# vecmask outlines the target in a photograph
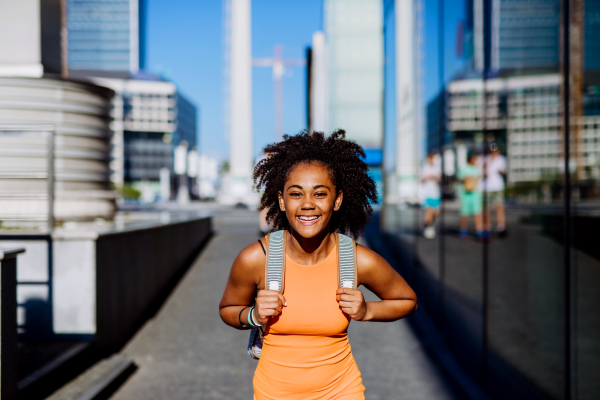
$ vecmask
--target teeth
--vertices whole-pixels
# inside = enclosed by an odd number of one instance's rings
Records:
[[[300,216],[298,217],[300,220],[307,221],[312,221],[317,219],[319,217],[317,216]]]

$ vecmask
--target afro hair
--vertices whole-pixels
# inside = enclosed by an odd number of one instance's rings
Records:
[[[290,230],[290,225],[285,213],[279,209],[278,194],[284,190],[284,184],[294,166],[304,163],[317,163],[327,168],[337,192],[342,191],[344,197],[340,209],[333,214],[330,225],[331,231],[347,234],[357,239],[369,221],[368,217],[373,214],[371,203],[377,203],[377,193],[375,183],[368,174],[368,165],[363,161],[365,154],[361,146],[350,140],[345,140],[345,130],[337,130],[327,138],[323,132],[309,132],[305,130],[294,136],[284,135],[283,141],[269,145],[263,150],[268,156],[259,162],[254,170],[253,177],[256,189],[264,191],[261,198],[259,210],[267,209],[267,220],[275,230]]]

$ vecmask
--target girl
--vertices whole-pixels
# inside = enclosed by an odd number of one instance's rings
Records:
[[[363,149],[354,142],[345,140],[345,132],[340,129],[328,137],[319,132],[309,133],[305,131],[295,136],[285,136],[283,141],[269,146],[264,150],[271,155],[256,166],[253,177],[258,188],[264,188],[259,210],[267,209],[267,218],[275,230],[285,230],[287,244],[284,293],[265,289],[265,238],[250,245],[240,252],[233,264],[220,305],[220,315],[225,323],[237,329],[245,329],[249,320],[266,327],[262,352],[253,381],[256,400],[271,399],[315,400],[320,399],[353,400],[364,399],[364,387],[347,338],[349,320],[391,322],[407,316],[416,310],[416,295],[404,280],[381,256],[361,245],[356,248],[357,282],[375,293],[382,300],[367,303],[359,289],[338,288],[335,231],[358,238],[372,213],[371,203],[377,200],[375,184],[368,175],[368,166],[360,159],[365,157]]]

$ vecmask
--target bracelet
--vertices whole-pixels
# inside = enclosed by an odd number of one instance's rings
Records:
[[[265,324],[261,324],[257,323],[253,315],[253,311],[255,307],[253,306],[249,313],[249,316],[252,324],[253,322],[254,326],[259,327],[263,326]]]
[[[241,327],[245,329],[247,328],[251,328],[252,327],[241,322],[241,316],[242,312],[248,307],[243,307],[239,314],[238,315],[238,320],[240,324]]]
[[[258,327],[258,326],[254,321],[252,315],[253,309],[254,311],[254,306],[252,306],[248,314],[248,324],[253,327]]]

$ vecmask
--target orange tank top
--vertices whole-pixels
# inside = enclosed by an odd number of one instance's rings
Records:
[[[295,262],[286,254],[286,261],[284,294],[287,304],[279,316],[271,319],[266,328],[262,352],[253,380],[256,400],[279,400],[283,399],[298,400],[364,400],[364,388],[360,373],[352,355],[347,333],[350,317],[341,311],[336,299],[337,281],[337,249],[334,249],[323,262],[313,265],[302,265]]]

